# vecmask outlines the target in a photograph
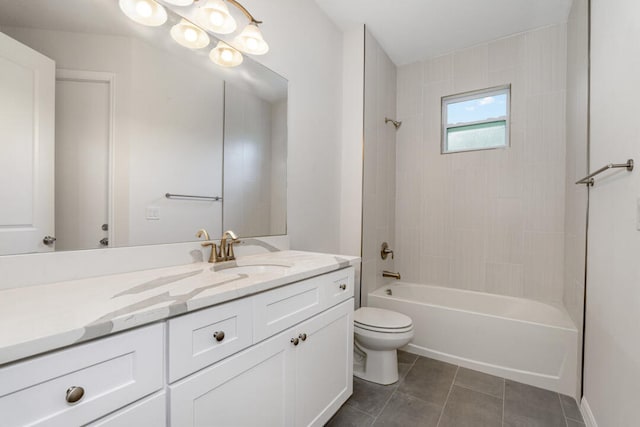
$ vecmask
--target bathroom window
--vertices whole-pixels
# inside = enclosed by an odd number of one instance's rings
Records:
[[[442,154],[449,153],[509,147],[509,141],[510,85],[506,85],[477,91],[442,97]]]

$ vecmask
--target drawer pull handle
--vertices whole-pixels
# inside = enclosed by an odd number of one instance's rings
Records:
[[[224,331],[216,331],[218,332],[214,332],[213,336],[218,342],[222,341],[225,337],[225,335]]]
[[[297,346],[299,343],[299,339],[297,338],[293,338],[292,337],[291,342],[294,346]]]
[[[305,333],[303,333],[299,335],[299,337],[302,341],[306,341],[307,337],[307,334]]]
[[[66,392],[66,401],[69,403],[75,403],[82,399],[84,395],[84,391],[83,387],[75,386],[71,386]]]
[[[340,289],[345,290],[346,290],[346,284],[340,284],[339,287]]]

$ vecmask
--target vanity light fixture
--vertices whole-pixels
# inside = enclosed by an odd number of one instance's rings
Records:
[[[173,26],[170,31],[171,36],[176,42],[185,47],[192,49],[199,49],[208,46],[210,41],[209,37],[205,31],[183,18],[179,23]]]
[[[256,20],[247,9],[235,0],[162,0],[166,3],[177,6],[189,6],[196,2],[201,4],[195,13],[197,22],[203,27],[218,34],[231,34],[236,30],[237,24],[226,3],[232,4],[245,15],[249,22],[239,35],[234,38],[233,47],[222,41],[218,42],[216,46],[209,54],[210,59],[215,63],[223,67],[234,67],[240,65],[243,61],[243,57],[240,51],[254,55],[262,55],[268,52],[269,48],[258,26],[262,21]],[[154,0],[119,0],[119,6],[126,16],[138,23],[149,26],[159,26],[164,24],[168,18],[166,9]],[[172,26],[170,33],[173,39],[181,45],[190,49],[199,49],[208,46],[210,42],[208,34],[201,28],[185,19],[181,19],[179,23]]]
[[[234,67],[240,65],[243,61],[243,57],[241,53],[237,50],[222,41],[219,41],[216,47],[210,52],[209,56],[212,62],[220,66],[225,67]]]
[[[237,27],[236,21],[231,15],[227,6],[223,0],[206,0],[204,4],[197,11],[198,22],[204,27],[218,34],[229,34],[235,31]]]
[[[240,49],[246,53],[256,55],[262,55],[268,52],[269,48],[263,37],[261,32],[258,27],[253,21],[244,28],[244,29],[235,39],[235,41],[238,45]]]
[[[193,5],[194,0],[164,0],[165,3],[171,4],[177,6],[190,6],[192,3]]]
[[[125,15],[134,21],[143,25],[150,26],[161,26],[167,21],[168,17],[165,8],[154,0],[119,0],[119,6]]]

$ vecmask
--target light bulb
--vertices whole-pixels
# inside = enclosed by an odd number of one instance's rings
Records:
[[[251,50],[255,50],[258,46],[258,41],[254,38],[247,38],[246,41],[247,48],[248,48]]]
[[[167,13],[164,7],[153,0],[119,0],[119,7],[126,16],[137,23],[148,26],[162,26],[167,20]]]
[[[221,58],[223,61],[228,63],[229,62],[233,59],[233,54],[230,50],[226,49],[223,49],[221,53]]]
[[[223,67],[234,67],[240,65],[243,61],[243,57],[241,53],[232,47],[222,41],[219,41],[216,47],[210,52],[209,56],[212,61],[216,64]]]
[[[195,42],[198,38],[198,35],[196,31],[192,28],[186,28],[184,32],[184,37],[187,41],[191,42]]]
[[[151,16],[153,11],[151,5],[145,0],[141,0],[136,3],[136,4],[135,8],[137,13],[141,16],[145,18],[147,18]]]
[[[179,23],[173,26],[170,31],[171,37],[179,44],[190,49],[198,49],[206,47],[210,41],[209,36],[202,29],[190,22],[184,19],[182,19]]]
[[[210,17],[210,21],[212,25],[217,26],[221,26],[224,22],[224,17],[218,10],[211,12]]]

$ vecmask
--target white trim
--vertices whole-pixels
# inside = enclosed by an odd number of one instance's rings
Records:
[[[598,427],[595,418],[587,401],[583,395],[581,402],[580,411],[587,427]]]
[[[114,238],[115,200],[114,194],[115,190],[115,96],[116,75],[114,73],[66,69],[56,69],[56,81],[96,82],[107,83],[109,86],[109,120],[108,151],[109,162],[108,167],[108,213],[107,217],[108,229],[107,235],[109,244],[108,247],[116,247],[117,243]]]

